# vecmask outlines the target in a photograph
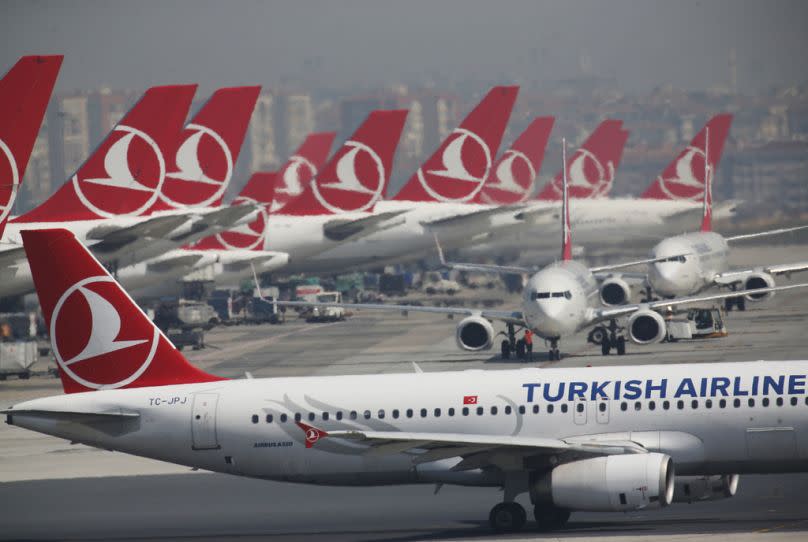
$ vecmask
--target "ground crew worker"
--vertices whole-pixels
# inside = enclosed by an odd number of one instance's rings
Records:
[[[529,362],[532,362],[533,342],[533,334],[530,329],[526,329],[524,333],[524,341],[526,349],[527,357]]]

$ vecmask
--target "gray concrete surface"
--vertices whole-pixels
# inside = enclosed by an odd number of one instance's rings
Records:
[[[494,490],[444,487],[436,497],[432,487],[336,488],[308,487],[200,473],[172,465],[84,447],[0,423],[0,539],[155,539],[200,538],[358,540],[482,539],[492,537],[485,524],[489,508],[502,497]],[[415,361],[426,371],[474,369],[498,370],[524,366],[521,362],[504,361],[492,353],[471,354],[458,351],[454,343],[454,322],[438,316],[411,314],[407,317],[366,312],[337,324],[307,324],[294,320],[280,326],[248,326],[216,329],[207,335],[208,349],[187,354],[192,361],[206,370],[237,379],[249,370],[255,377],[402,372],[411,371]],[[807,475],[743,477],[739,496],[728,501],[673,506],[665,510],[633,514],[575,514],[569,528],[550,537],[607,540],[691,540],[732,535],[732,539],[808,540]],[[535,365],[565,367],[595,365],[798,359],[808,359],[808,290],[792,292],[728,317],[730,335],[726,338],[642,347],[630,344],[628,356],[604,358],[582,335],[562,343],[563,361],[550,363],[537,341]],[[27,381],[11,380],[0,383],[0,407],[31,398],[62,393],[59,379],[42,376]],[[737,265],[808,260],[806,246],[773,246],[739,250],[734,255]],[[808,281],[806,273],[779,282]],[[504,306],[516,306],[517,298],[507,298]],[[46,370],[48,362],[43,360],[36,368]]]

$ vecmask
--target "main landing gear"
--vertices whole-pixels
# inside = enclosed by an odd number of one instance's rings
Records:
[[[602,355],[607,356],[614,349],[618,355],[625,355],[626,349],[626,340],[622,333],[625,329],[618,325],[616,319],[611,319],[609,323],[608,327],[602,326],[595,327],[589,334],[588,341],[594,344],[600,344]]]
[[[494,506],[489,515],[489,522],[492,529],[496,532],[506,533],[507,532],[517,532],[523,529],[526,522],[527,517],[525,509],[519,504],[515,502],[503,502]]]
[[[527,356],[527,345],[523,339],[516,339],[516,332],[514,324],[509,323],[507,326],[507,338],[501,341],[501,355],[503,359],[510,359],[512,353],[518,359],[525,360]]]

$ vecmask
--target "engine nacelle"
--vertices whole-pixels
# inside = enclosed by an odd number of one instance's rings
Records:
[[[490,349],[493,343],[494,331],[491,322],[479,316],[469,316],[461,321],[456,328],[456,342],[461,349],[471,351],[478,351]]]
[[[743,289],[750,289],[774,287],[775,283],[774,279],[770,274],[762,272],[756,272],[751,274],[744,280]],[[767,293],[751,294],[744,296],[749,302],[760,302],[771,298],[775,295],[772,291]]]
[[[628,331],[630,339],[637,344],[650,344],[659,342],[666,336],[667,330],[666,322],[660,314],[654,311],[645,309],[635,312],[630,318],[628,322]]]
[[[531,485],[531,497],[535,503],[543,502],[574,511],[631,511],[668,505],[672,502],[674,493],[674,469],[672,460],[668,455],[657,453],[604,456],[571,462],[557,466],[549,473]]]
[[[600,289],[600,297],[603,304],[609,306],[614,306],[626,304],[630,300],[631,291],[630,287],[621,277],[612,277],[602,282]]]
[[[739,475],[735,474],[729,475],[695,476],[676,477],[675,481],[673,502],[684,502],[689,503],[701,501],[706,501],[719,500],[732,497],[736,494],[739,481]]]

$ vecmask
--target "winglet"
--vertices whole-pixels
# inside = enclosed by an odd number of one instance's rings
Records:
[[[712,231],[712,180],[713,170],[709,160],[709,126],[705,128],[705,165],[705,185],[703,201],[703,215],[700,232],[708,232]]]
[[[571,233],[569,209],[569,198],[567,172],[566,145],[566,139],[562,138],[562,159],[563,163],[562,170],[562,216],[562,261],[568,261],[572,260],[572,250]]]
[[[307,449],[313,447],[314,444],[322,438],[327,437],[328,433],[325,431],[309,425],[299,421],[295,423],[299,427],[304,431],[305,435],[305,443]]]

